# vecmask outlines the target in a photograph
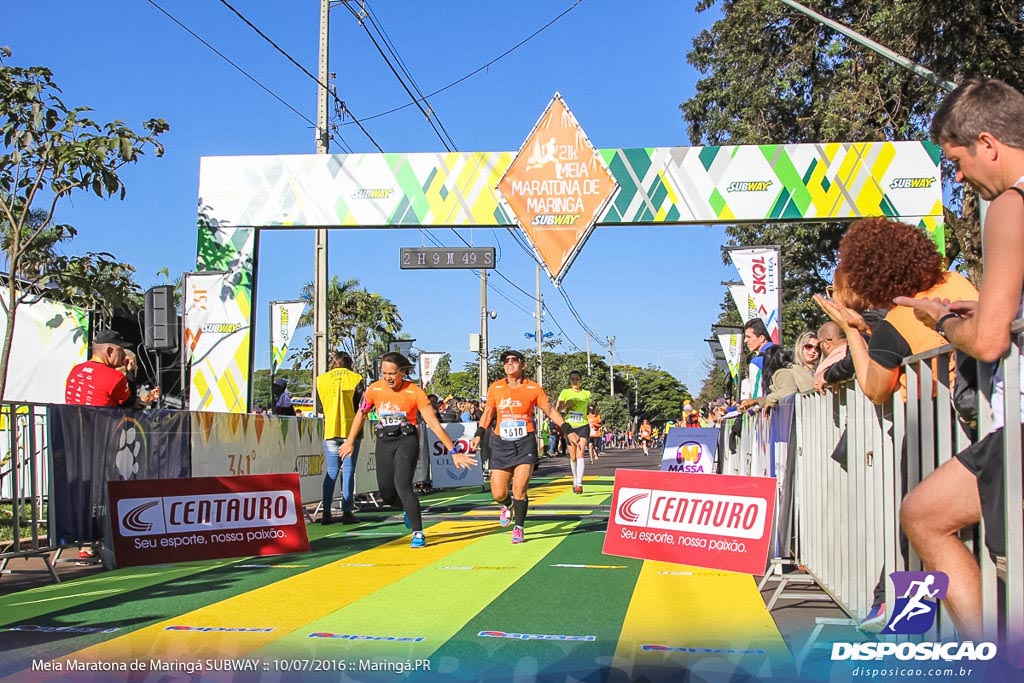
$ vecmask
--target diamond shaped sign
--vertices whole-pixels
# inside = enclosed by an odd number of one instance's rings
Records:
[[[595,223],[617,190],[618,185],[606,164],[585,134],[559,93],[556,93],[497,186],[497,190],[507,208],[530,239],[556,287],[587,239]]]

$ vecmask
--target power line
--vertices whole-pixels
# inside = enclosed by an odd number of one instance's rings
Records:
[[[522,46],[547,29],[581,4],[584,0],[576,0],[573,4],[529,36],[507,50],[497,57],[460,78],[428,94],[423,98],[432,97],[461,83],[475,75],[487,69]],[[412,102],[365,118],[364,122],[394,113],[413,105]]]

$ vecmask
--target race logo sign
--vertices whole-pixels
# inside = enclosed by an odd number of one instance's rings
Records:
[[[762,574],[766,567],[774,510],[775,479],[724,475],[708,476],[671,472],[628,470],[616,470],[613,500],[603,550],[605,554],[661,561],[750,574]]]
[[[115,556],[119,567],[222,558],[270,555],[309,551],[297,473],[284,474],[125,481],[108,482]]]
[[[556,93],[505,174],[498,183],[497,189],[504,203],[529,237],[554,283],[558,284],[581,249],[592,229],[618,188],[618,184],[598,150],[592,145],[560,94]]]

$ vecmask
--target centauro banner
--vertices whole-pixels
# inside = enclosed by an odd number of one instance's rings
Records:
[[[275,373],[280,367],[286,356],[295,331],[298,327],[299,321],[306,307],[306,302],[300,301],[275,301],[270,303],[271,311],[271,374]]]
[[[756,308],[756,315],[764,322],[772,342],[778,344],[780,339],[780,314],[781,288],[780,255],[778,247],[744,247],[728,249],[728,252]]]
[[[185,349],[190,360],[191,374],[189,409],[222,412],[247,413],[249,364],[249,321],[248,298],[235,296],[236,292],[229,282],[227,272],[214,272],[185,274],[185,313],[183,318],[185,331]]]

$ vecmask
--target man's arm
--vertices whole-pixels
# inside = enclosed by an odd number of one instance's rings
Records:
[[[918,318],[933,329],[937,321],[950,312],[962,313],[962,318],[951,317],[943,322],[943,330],[946,337],[954,347],[984,362],[993,362],[1005,355],[1010,345],[1009,328],[1017,313],[1024,287],[1024,201],[1016,192],[1006,192],[995,199],[990,206],[985,221],[983,245],[983,278],[979,291],[977,307],[959,306],[957,302],[947,303],[934,299],[920,300],[897,298],[896,303],[913,307]]]

